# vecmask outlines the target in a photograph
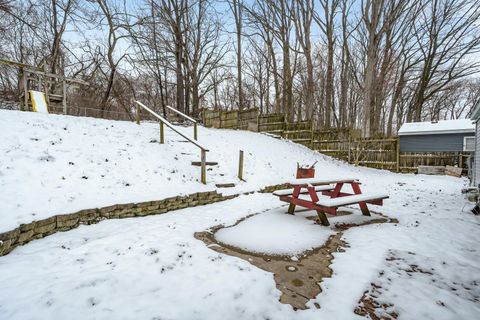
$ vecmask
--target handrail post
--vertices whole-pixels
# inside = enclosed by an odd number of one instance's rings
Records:
[[[201,149],[201,182],[204,184],[206,184],[206,151],[203,149]]]
[[[238,176],[239,180],[243,181],[243,166],[244,160],[243,158],[244,154],[243,150],[240,150],[239,153],[239,161]]]
[[[198,141],[197,140],[197,124],[195,121],[194,126],[194,140]]]
[[[158,143],[163,144],[164,144],[164,126],[163,122],[160,121],[159,123],[160,125],[160,142]]]

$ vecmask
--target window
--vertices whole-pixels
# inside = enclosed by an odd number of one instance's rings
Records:
[[[464,137],[463,150],[464,151],[470,152],[474,152],[475,150],[475,137],[473,136],[469,137]]]

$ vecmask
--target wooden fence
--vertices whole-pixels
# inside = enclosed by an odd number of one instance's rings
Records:
[[[319,152],[348,162],[357,165],[400,172],[416,172],[418,166],[444,166],[448,165],[462,167],[464,175],[468,173],[468,163],[469,153],[447,152],[438,153],[428,152],[421,153],[399,152],[399,139],[395,137],[385,138],[361,138],[361,131],[347,128],[343,129],[314,130],[311,122],[307,121],[301,122],[287,123],[284,114],[259,114],[257,109],[242,111],[223,111],[206,109],[203,115],[205,126],[210,127],[250,130],[267,133],[290,140],[308,147]]]
[[[210,127],[228,129],[236,129],[247,130],[250,122],[254,123],[257,122],[258,113],[259,113],[258,109],[250,109],[241,111],[235,110],[227,111],[221,110],[217,110],[205,109],[203,112],[203,122],[206,127]]]
[[[471,154],[467,152],[400,152],[398,138],[371,139],[357,138],[341,130],[336,136],[333,130],[326,136],[324,132],[318,137],[312,141],[312,149],[333,157],[344,160],[350,163],[363,166],[400,172],[416,172],[419,166],[444,166],[448,165],[462,167],[464,174],[468,174],[468,160]],[[335,139],[339,137],[343,139]]]
[[[464,176],[468,174],[468,166],[469,158],[473,155],[468,152],[432,152],[428,153],[408,152],[401,152],[399,155],[399,167],[401,172],[416,172],[418,166],[444,166],[448,165],[462,167]]]

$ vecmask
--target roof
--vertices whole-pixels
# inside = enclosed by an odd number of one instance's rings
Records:
[[[462,133],[475,133],[475,126],[472,119],[457,119],[455,120],[441,120],[436,123],[428,122],[420,122],[404,123],[399,130],[398,133],[399,136],[406,135],[414,135],[437,134]]]

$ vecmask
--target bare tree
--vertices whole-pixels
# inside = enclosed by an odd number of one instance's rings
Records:
[[[446,89],[452,81],[479,73],[480,61],[470,60],[471,55],[480,51],[480,35],[478,31],[478,23],[480,16],[480,7],[475,0],[434,0],[426,2],[420,13],[420,18],[415,26],[414,36],[416,38],[421,58],[424,62],[419,72],[419,79],[417,83],[408,116],[408,120],[420,121],[424,104],[436,94]]]
[[[313,62],[312,55],[311,32],[311,26],[314,15],[314,7],[315,1],[313,0],[297,1],[293,3],[293,13],[295,26],[296,36],[302,49],[302,52],[305,58],[306,66],[306,72],[307,76],[305,82],[306,82],[305,95],[305,101],[306,115],[307,119],[312,119],[313,114],[314,94]]]
[[[189,80],[189,92],[192,96],[192,107],[193,115],[197,117],[200,106],[200,102],[208,92],[210,92],[213,88],[211,84],[204,85],[207,79],[213,71],[223,65],[222,61],[228,49],[228,42],[220,43],[221,22],[217,15],[207,13],[215,11],[209,0],[197,0],[194,6],[191,6],[189,11],[184,20],[185,38],[185,60],[187,63],[185,64],[186,74]]]
[[[238,97],[239,100],[238,105],[241,111],[244,107],[244,95],[243,91],[242,70],[242,39],[243,17],[243,0],[228,0],[229,7],[234,16],[236,33],[236,57],[237,75]]]
[[[119,57],[115,57],[117,47],[120,40],[128,37],[128,34],[124,31],[129,28],[129,27],[123,19],[124,17],[125,11],[121,11],[111,2],[107,0],[96,0],[100,10],[100,21],[102,25],[106,25],[108,29],[107,40],[107,59],[108,71],[104,72],[107,79],[107,85],[100,105],[103,113],[107,108],[107,103],[111,94],[117,69],[121,61],[127,56],[127,52],[123,52]]]
[[[185,77],[183,68],[185,63],[184,50],[185,39],[184,38],[185,31],[183,27],[183,20],[188,11],[188,0],[160,0],[159,7],[159,14],[162,21],[164,22],[167,40],[166,43],[169,51],[173,53],[175,62],[174,66],[176,83],[175,82],[176,92],[176,108],[182,112],[186,112],[185,97]]]
[[[320,3],[323,15],[320,17],[316,14],[316,20],[325,37],[326,45],[327,49],[326,70],[325,92],[324,115],[324,121],[323,125],[328,128],[332,125],[331,119],[333,114],[335,118],[334,92],[334,66],[335,36],[334,30],[335,28],[335,18],[340,2],[339,0],[321,0]],[[335,117],[337,126],[338,126],[338,121]]]

